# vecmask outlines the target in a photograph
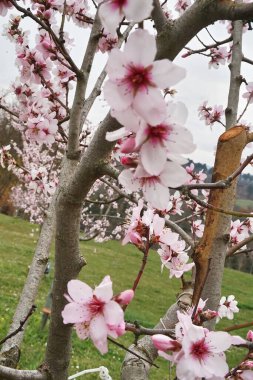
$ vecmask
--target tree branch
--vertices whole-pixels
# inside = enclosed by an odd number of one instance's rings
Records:
[[[237,251],[245,245],[251,242],[252,240],[253,242],[253,235],[250,235],[250,236],[246,238],[240,242],[228,249],[226,256],[227,257],[233,256]]]
[[[0,365],[0,378],[6,380],[48,380],[50,379],[46,372],[42,372],[35,370],[20,370],[14,369]]]

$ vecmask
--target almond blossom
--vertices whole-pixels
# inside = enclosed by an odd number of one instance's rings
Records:
[[[151,175],[145,170],[140,163],[134,172],[132,169],[126,169],[121,172],[118,178],[120,184],[124,187],[126,192],[130,193],[134,191],[142,190],[144,195],[145,200],[150,203],[151,206],[158,209],[163,210],[167,209],[168,204],[170,195],[168,187],[177,187],[185,183],[188,179],[188,175],[184,169],[178,164],[174,162],[166,162],[162,171],[157,175]]]
[[[158,350],[159,355],[176,364],[176,375],[179,380],[194,380],[203,378],[210,379],[223,379],[228,372],[229,368],[226,362],[224,351],[228,349],[233,343],[232,337],[227,332],[211,332],[201,326],[197,326],[192,323],[191,316],[178,312],[178,317],[179,321],[176,325],[175,331],[176,335],[176,339],[172,339],[168,337],[163,337],[155,335],[152,338],[153,343]],[[173,355],[168,355],[165,351],[171,351]]]
[[[239,312],[239,308],[237,307],[238,301],[235,300],[235,296],[233,295],[231,295],[226,298],[224,295],[222,298],[221,298],[218,309],[218,315],[217,322],[224,317],[229,318],[227,319],[232,320],[234,317],[234,313],[235,313]]]
[[[228,52],[226,47],[219,47],[215,48],[211,48],[210,50],[210,53],[211,59],[209,63],[209,68],[213,68],[218,69],[220,65],[220,64],[224,65],[226,61],[226,60],[229,56],[229,52]]]
[[[192,141],[192,134],[181,125],[185,123],[187,116],[187,110],[183,103],[173,103],[171,102],[167,104],[167,115],[164,121],[157,125],[153,126],[146,123],[141,123],[136,135],[136,148],[140,150],[140,159],[145,169],[151,174],[157,175],[163,168],[168,157],[169,158],[180,163],[181,164],[186,162],[180,155],[190,153],[196,148]]]
[[[62,311],[63,323],[68,324],[70,323],[75,325],[76,332],[80,339],[85,339],[90,337],[97,349],[103,354],[108,351],[107,336],[109,335],[115,338],[121,335],[125,332],[124,314],[120,304],[113,300],[112,282],[110,276],[106,276],[100,284],[96,287],[94,291],[87,284],[77,280],[72,280],[68,282],[68,294],[64,296],[69,302]],[[127,296],[123,295],[121,298],[131,301],[128,293]]]
[[[249,104],[253,102],[253,82],[249,82],[246,86],[247,92],[246,92],[241,96],[244,98],[248,99],[249,103]]]
[[[151,12],[153,8],[153,0],[106,0],[108,1],[101,0],[97,0],[98,4],[100,4],[99,11],[99,15],[103,26],[106,32],[109,32],[114,35],[119,24],[122,20],[124,16],[130,21],[139,22],[150,16]]]
[[[131,108],[150,125],[157,125],[165,119],[166,115],[166,104],[160,90],[175,84],[185,77],[185,70],[177,66],[168,60],[164,59],[159,61],[154,61],[156,53],[156,46],[155,37],[149,34],[146,30],[139,29],[130,35],[123,52],[115,48],[110,52],[107,68],[107,72],[109,79],[105,84],[104,89],[104,94],[105,98],[113,110],[121,112],[124,111],[130,112]]]

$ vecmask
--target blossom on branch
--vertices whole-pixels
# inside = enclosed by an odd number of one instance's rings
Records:
[[[75,325],[76,332],[80,339],[85,339],[90,337],[97,349],[103,354],[108,351],[107,337],[108,335],[116,338],[125,333],[124,313],[119,303],[124,304],[129,303],[133,297],[133,291],[121,293],[116,300],[113,300],[112,282],[110,276],[106,276],[100,284],[96,287],[94,291],[87,284],[77,280],[72,280],[68,282],[68,294],[64,296],[69,302],[62,311],[63,323],[68,324],[70,323]]]
[[[231,295],[226,298],[224,295],[222,298],[221,298],[218,309],[218,316],[217,321],[222,318],[225,317],[231,320],[234,318],[234,313],[235,313],[239,312],[239,308],[237,307],[238,301],[235,300],[235,296],[233,295]]]
[[[156,53],[156,46],[155,37],[144,30],[139,29],[130,35],[123,52],[116,48],[111,51],[107,65],[107,73],[110,79],[105,83],[104,90],[104,95],[106,100],[112,109],[121,112],[127,110],[128,114],[134,111],[150,125],[157,125],[165,119],[166,115],[166,104],[160,90],[175,84],[185,77],[185,70],[179,67],[166,59],[158,61],[154,61]]]
[[[178,312],[178,317],[179,321],[176,325],[176,338],[175,340],[168,337],[163,337],[155,335],[152,338],[154,344],[158,351],[159,355],[176,364],[176,375],[179,380],[198,380],[202,378],[211,379],[223,379],[228,372],[229,368],[226,362],[224,351],[228,349],[233,343],[232,337],[227,332],[211,332],[207,329],[201,326],[197,326],[192,323],[191,316]],[[171,351],[173,355],[168,355],[165,351]]]

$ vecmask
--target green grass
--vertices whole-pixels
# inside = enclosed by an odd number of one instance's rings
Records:
[[[5,336],[18,300],[32,257],[38,234],[37,227],[19,219],[5,216],[0,214],[0,276],[1,280],[0,315],[1,337]],[[99,284],[105,274],[110,274],[114,285],[114,293],[131,287],[141,262],[141,255],[133,246],[122,247],[118,242],[111,241],[103,244],[99,244],[92,242],[81,242],[81,251],[88,263],[81,272],[79,278],[92,286]],[[134,300],[127,309],[126,320],[136,320],[147,327],[152,327],[166,311],[167,307],[174,302],[180,286],[179,280],[169,280],[167,272],[160,273],[160,260],[155,252],[151,252],[147,266]],[[41,311],[50,288],[52,280],[53,272],[51,271],[50,275],[43,278],[36,301],[37,311],[30,319],[26,332],[21,355],[20,368],[35,369],[42,363],[45,350],[47,335],[47,329],[40,331]],[[110,344],[108,354],[101,356],[89,341],[80,341],[73,332],[73,344],[70,374],[80,371],[86,368],[92,368],[103,365],[109,368],[112,379],[118,380],[120,368],[125,352],[114,345]],[[239,304],[240,311],[232,323],[240,323],[253,321],[253,311],[252,276],[229,269],[225,269],[223,295],[235,294]],[[165,361],[158,359],[159,369],[153,369],[150,378],[154,380],[163,380],[168,379],[168,367]],[[245,352],[232,349],[229,355],[229,361],[231,365],[235,365]],[[133,338],[129,333],[119,339],[120,343],[128,346],[133,342]],[[97,373],[83,376],[84,380],[98,379]],[[220,330],[232,322],[222,320],[219,326]],[[235,333],[244,336],[248,329],[242,329]]]
[[[252,212],[253,208],[253,200],[247,199],[238,199],[236,202],[236,206],[241,210],[247,210],[251,212]]]

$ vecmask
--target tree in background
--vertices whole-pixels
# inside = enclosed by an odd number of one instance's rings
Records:
[[[14,1],[0,0],[0,13],[8,22],[5,33],[16,46],[16,60],[21,76],[12,86],[11,92],[15,98],[14,106],[5,98],[1,98],[1,108],[12,117],[12,124],[24,136],[22,149],[10,144],[1,147],[1,162],[16,174],[22,183],[12,193],[19,208],[26,209],[32,220],[43,224],[33,261],[10,328],[10,335],[2,347],[0,374],[3,379],[67,379],[70,354],[72,325],[81,339],[90,338],[101,353],[107,352],[107,336],[116,338],[127,331],[146,335],[133,346],[123,362],[121,379],[147,379],[150,366],[158,353],[175,364],[178,380],[201,378],[214,379],[252,378],[252,334],[248,333],[247,340],[213,331],[216,317],[232,317],[238,310],[233,296],[221,297],[221,287],[225,258],[246,250],[245,245],[252,240],[252,214],[234,211],[237,178],[253,157],[241,158],[245,148],[253,139],[250,127],[241,120],[252,100],[252,83],[246,81],[245,108],[238,117],[239,87],[247,80],[241,76],[241,61],[253,63],[242,54],[242,32],[250,27],[253,4],[228,1],[198,0],[193,3],[180,1],[174,7],[179,16],[174,19],[166,3],[158,0],[100,1],[34,1],[29,5]],[[194,54],[204,54],[210,58],[209,66],[215,68],[229,60],[231,76],[227,107],[201,105],[198,112],[207,125],[222,124],[225,130],[218,140],[211,183],[204,183],[205,174],[194,170],[194,165],[185,166],[187,161],[182,155],[191,153],[195,148],[190,130],[185,127],[188,112],[185,104],[171,99],[178,83],[184,79],[187,71],[171,62],[184,49],[184,58]],[[108,236],[124,237],[123,242],[135,245],[143,254],[140,269],[131,289],[113,297],[111,280],[108,274],[95,290],[75,279],[85,263],[79,252],[80,226],[92,223],[96,209],[90,212],[85,202],[102,207],[103,225],[98,223],[90,235],[103,240]],[[152,330],[124,322],[124,312],[138,286],[151,248],[157,248],[163,266],[168,269],[171,277],[181,278],[182,290],[159,324]],[[17,364],[24,331],[13,334],[30,313],[48,259],[50,242],[55,237],[55,272],[51,321],[44,363],[39,371],[15,370]],[[87,30],[89,37],[80,66],[72,59],[72,36],[68,32],[68,20]],[[233,21],[228,38],[218,42],[210,33],[211,45],[198,38],[198,32],[219,20]],[[234,370],[227,367],[224,352],[232,345],[249,347],[249,354]],[[91,125],[87,117],[101,94],[102,85],[103,95],[111,110],[99,125]],[[98,51],[108,55],[107,65],[98,73],[94,84],[89,80]],[[111,232],[107,230],[111,217],[122,218],[123,211],[132,218],[125,231],[118,223]],[[27,18],[38,27],[34,38],[21,26]],[[186,46],[196,35],[202,47],[197,49]],[[185,282],[183,273],[193,270],[192,281]],[[188,224],[185,228],[181,227],[182,220]],[[123,198],[128,202],[117,206]],[[187,211],[186,217],[177,217]],[[20,159],[13,157],[14,150]]]

